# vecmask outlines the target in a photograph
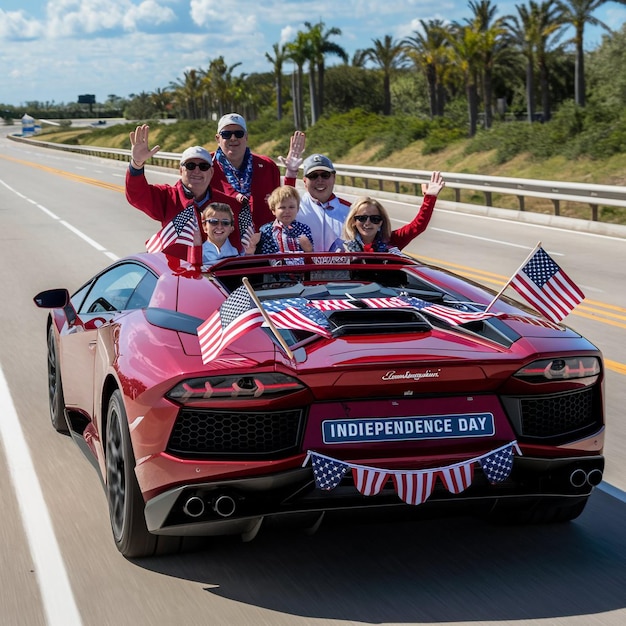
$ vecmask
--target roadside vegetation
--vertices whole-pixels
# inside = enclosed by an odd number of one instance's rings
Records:
[[[133,94],[126,99],[111,94],[103,104],[48,107],[42,103],[29,103],[32,117],[61,120],[64,126],[46,129],[42,134],[50,141],[128,148],[128,132],[141,120],[151,124],[151,141],[169,152],[180,152],[189,145],[215,146],[215,122],[224,112],[237,111],[248,119],[251,149],[274,157],[287,154],[290,135],[296,127],[307,132],[307,152],[323,152],[336,162],[419,169],[619,185],[626,185],[626,24],[618,32],[601,23],[607,33],[596,50],[584,52],[585,25],[599,23],[592,13],[605,1],[557,0],[531,1],[517,5],[514,15],[499,15],[497,4],[489,0],[469,1],[472,17],[461,22],[423,21],[413,35],[400,42],[387,35],[349,58],[339,44],[341,31],[322,22],[308,24],[286,45],[275,44],[265,55],[271,71],[265,74],[235,74],[239,64],[227,66],[222,57],[212,60],[208,68],[192,70],[152,93]],[[67,126],[71,117],[125,118],[133,122],[78,130]],[[602,221],[622,221],[619,210],[602,208]],[[18,116],[16,110],[0,105],[6,119]],[[155,120],[175,117],[176,123],[161,123]],[[327,68],[330,58],[340,63]],[[576,35],[565,41],[565,33]]]

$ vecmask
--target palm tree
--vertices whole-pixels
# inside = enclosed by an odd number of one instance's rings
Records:
[[[317,76],[317,94],[315,98],[315,84],[311,82],[311,95],[314,97],[311,103],[312,115],[312,123],[315,123],[319,117],[323,113],[324,103],[324,85],[325,57],[330,54],[338,55],[346,64],[348,61],[348,55],[342,47],[329,40],[334,36],[341,36],[342,32],[339,28],[332,27],[325,30],[325,24],[321,21],[316,24],[305,22],[305,26],[310,30],[308,34],[310,43],[311,63],[312,71],[314,66]],[[314,76],[312,78],[314,82]]]
[[[181,116],[190,119],[200,119],[202,84],[202,73],[197,70],[194,69],[184,72],[182,79],[178,79],[170,83],[170,88],[173,94],[173,100],[176,104]]]
[[[383,115],[391,115],[391,77],[394,72],[405,64],[407,59],[405,49],[405,43],[394,40],[390,35],[385,35],[384,40],[377,39],[373,39],[374,46],[365,51],[367,59],[377,64],[381,69],[383,73],[384,100],[383,111]]]
[[[294,113],[294,121],[296,130],[304,128],[304,113],[302,87],[303,71],[305,62],[310,58],[308,37],[302,32],[298,32],[295,41],[289,43],[285,45],[286,58],[294,62],[296,66],[296,70],[292,75],[292,94]]]
[[[612,33],[611,28],[591,14],[609,0],[559,0],[556,5],[561,12],[563,22],[572,26],[575,32],[572,40],[575,47],[575,103],[584,108],[586,99],[585,90],[584,59],[584,30],[586,25],[599,26]],[[626,0],[614,0],[621,4],[626,4]]]
[[[535,44],[537,40],[537,17],[536,4],[531,0],[529,6],[521,5],[515,5],[519,15],[510,15],[505,17],[505,23],[508,28],[512,42],[515,44],[525,58],[526,62],[526,94],[527,116],[529,122],[533,122],[535,109],[535,83],[534,78]]]
[[[475,1],[471,0],[468,5],[474,14],[473,20],[466,20],[469,26],[477,29],[480,36],[480,68],[482,79],[482,86],[485,114],[485,128],[491,128],[493,116],[493,72],[499,56],[506,50],[506,32],[502,18],[494,19],[497,7],[491,4],[491,0]]]
[[[422,31],[414,31],[414,36],[405,39],[406,53],[407,57],[412,60],[415,66],[423,71],[426,77],[429,89],[430,117],[443,116],[445,101],[445,90],[443,80],[444,68],[448,58],[446,51],[449,39],[447,29],[443,21],[437,19],[428,21],[420,20]]]
[[[275,82],[277,105],[277,119],[279,122],[282,118],[282,108],[283,104],[282,89],[282,66],[287,57],[285,47],[275,42],[273,45],[274,56],[272,57],[267,51],[265,54],[266,59],[273,65],[273,70]]]
[[[549,121],[551,117],[550,78],[549,59],[553,51],[559,51],[557,45],[562,33],[562,15],[557,6],[556,0],[547,0],[536,6],[537,23],[536,56],[539,71],[542,111],[544,121]]]
[[[478,118],[478,86],[482,49],[482,41],[480,33],[474,28],[467,25],[453,24],[450,40],[450,46],[452,59],[463,76],[468,104],[469,126],[469,136],[472,137],[476,134]]]

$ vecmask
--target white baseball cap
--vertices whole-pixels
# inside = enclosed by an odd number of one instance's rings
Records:
[[[247,128],[245,120],[242,116],[236,113],[230,113],[221,117],[218,123],[217,131],[218,133],[225,127],[229,125],[237,125],[241,127],[247,133]]]
[[[189,159],[199,159],[203,160],[212,165],[212,158],[210,153],[206,149],[201,146],[193,146],[186,149],[182,154],[180,162],[183,166]]]

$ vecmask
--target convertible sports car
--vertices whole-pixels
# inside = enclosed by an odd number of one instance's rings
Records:
[[[201,269],[162,253],[143,253],[114,262],[71,296],[65,288],[46,291],[35,296],[37,306],[50,309],[47,324],[49,402],[52,424],[59,432],[69,432],[100,474],[106,490],[115,545],[127,558],[176,550],[183,537],[236,534],[252,540],[265,521],[298,523],[313,532],[326,516],[393,518],[396,513],[445,515],[471,512],[497,522],[533,523],[570,521],[580,514],[604,470],[603,359],[599,350],[574,330],[548,320],[507,297],[498,297],[492,307],[493,292],[448,272],[404,256],[388,254],[304,254],[289,266],[278,255],[229,258]]]

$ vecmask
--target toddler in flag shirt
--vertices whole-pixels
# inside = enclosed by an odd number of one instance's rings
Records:
[[[307,225],[297,221],[296,217],[299,210],[300,198],[298,191],[293,187],[287,185],[275,188],[268,198],[268,204],[276,219],[272,222],[263,225],[260,230],[260,239],[256,249],[257,253],[266,254],[309,252],[313,252],[313,240],[311,230]],[[287,264],[295,264],[302,263],[302,259],[285,260]]]

